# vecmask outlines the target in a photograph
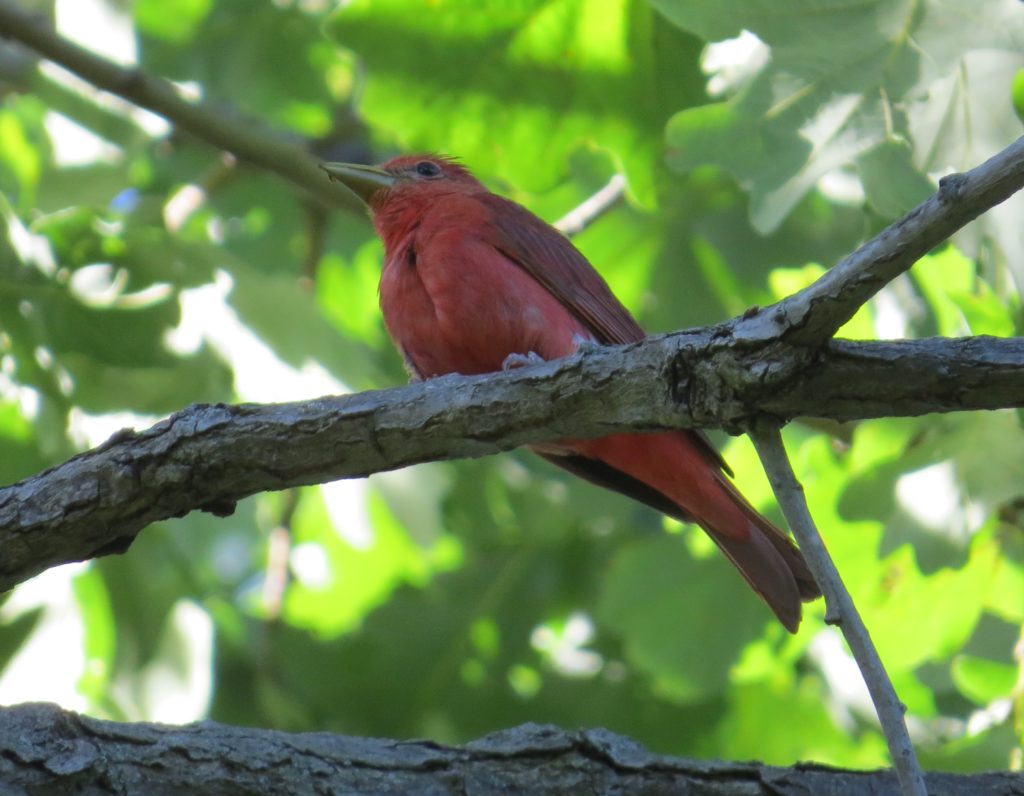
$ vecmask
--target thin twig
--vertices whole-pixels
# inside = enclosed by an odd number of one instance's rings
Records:
[[[266,621],[273,622],[280,620],[286,591],[291,578],[290,559],[293,543],[293,532],[292,527],[295,513],[299,503],[299,491],[293,488],[281,491],[282,504],[278,524],[269,531],[267,542],[267,557],[261,594],[263,616]]]
[[[936,194],[843,259],[810,286],[760,313],[761,324],[747,326],[747,332],[758,339],[781,337],[793,344],[815,346],[827,340],[884,286],[906,271],[921,257],[968,223],[1024,187],[1024,136],[985,162],[965,173],[949,175],[941,180]]]
[[[778,427],[761,425],[749,432],[769,479],[777,500],[822,591],[826,602],[826,623],[839,626],[851,650],[865,681],[886,739],[903,794],[907,796],[927,796],[923,773],[917,760],[904,720],[905,707],[900,701],[870,637],[809,513],[803,489],[792,470]]]
[[[135,68],[126,68],[99,56],[56,34],[43,16],[25,11],[9,0],[0,0],[0,36],[18,41],[94,85],[162,116],[179,128],[250,163],[275,173],[304,189],[326,205],[361,211],[362,205],[349,191],[327,180],[309,153],[299,146],[280,139],[249,120],[231,118],[201,103],[191,103],[181,97],[172,83]]]
[[[614,174],[608,183],[579,205],[554,223],[555,227],[565,235],[570,238],[582,232],[595,221],[619,203],[623,198],[625,186],[625,178],[620,174]]]

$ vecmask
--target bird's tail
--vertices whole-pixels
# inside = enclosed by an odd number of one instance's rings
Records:
[[[718,480],[734,505],[742,511],[747,521],[747,534],[736,534],[735,521],[729,521],[728,530],[716,528],[715,520],[697,517],[697,521],[734,565],[753,589],[766,603],[790,632],[796,632],[801,619],[801,602],[813,600],[821,596],[821,592],[800,551],[788,536],[754,509],[723,475]]]
[[[821,594],[802,556],[790,538],[759,513],[745,500],[721,469],[725,465],[702,440],[689,432],[667,432],[651,434],[618,434],[591,440],[567,440],[535,447],[535,451],[557,465],[596,484],[620,492],[680,520],[700,524],[789,631],[796,632],[801,618],[801,602],[817,598]]]

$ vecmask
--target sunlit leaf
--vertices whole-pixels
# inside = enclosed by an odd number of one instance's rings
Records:
[[[116,646],[117,632],[109,595],[102,577],[95,569],[89,569],[73,578],[73,588],[83,622],[85,641],[84,645],[85,661],[85,670],[78,684],[79,691],[88,697],[93,703],[102,705],[106,700],[108,684],[112,672]]]
[[[723,748],[728,757],[734,759],[754,759],[786,763],[806,753],[816,760],[837,762],[841,760],[847,765],[868,768],[887,765],[888,760],[885,744],[880,734],[871,734],[855,741],[836,727],[819,709],[820,701],[829,697],[824,688],[818,681],[808,680],[798,692],[775,688],[770,684],[734,686],[729,693],[731,708],[726,719],[714,732],[718,743],[715,748]],[[785,725],[786,731],[777,726],[774,732],[765,732],[765,721]]]
[[[776,269],[769,275],[769,284],[776,298],[780,300],[797,292],[810,285],[825,273],[825,269],[818,264],[809,264],[800,269]],[[875,339],[876,337],[870,305],[864,304],[854,316],[836,332],[836,337],[851,339]]]
[[[196,29],[204,20],[211,8],[211,0],[173,0],[169,3],[164,0],[138,0],[133,7],[136,24],[141,32],[179,44],[188,41],[194,34]]]
[[[472,167],[533,191],[546,189],[566,175],[568,157],[575,148],[588,143],[609,150],[627,175],[633,194],[645,205],[653,204],[656,173],[659,167],[663,124],[671,112],[699,100],[701,94],[696,66],[697,43],[668,26],[641,3],[625,0],[596,4],[572,0],[537,0],[515,4],[465,2],[417,3],[391,1],[349,3],[332,19],[331,32],[338,42],[356,52],[366,65],[367,79],[359,111],[377,127],[387,131],[403,149],[441,149],[464,158]]]
[[[285,604],[285,618],[294,625],[314,630],[326,636],[333,636],[357,627],[369,612],[384,602],[396,587],[407,582],[424,584],[438,563],[447,568],[458,561],[449,551],[450,542],[438,541],[439,548],[421,547],[411,540],[378,497],[358,489],[349,491],[348,518],[332,517],[315,489],[306,491],[293,521],[295,547],[292,564],[297,576],[288,591]]]
[[[1024,62],[1020,47],[1024,22],[1013,0],[991,0],[970,6],[937,2],[870,2],[853,5],[839,0],[817,4],[812,14],[803,2],[772,3],[771,10],[754,0],[723,4],[697,4],[671,0],[652,0],[652,4],[679,26],[712,42],[738,36],[742,29],[754,33],[770,50],[738,90],[721,102],[679,112],[669,124],[670,164],[683,171],[702,163],[716,162],[733,172],[752,195],[751,220],[762,232],[774,229],[807,191],[829,172],[861,162],[870,201],[882,212],[900,212],[924,191],[926,172],[979,162],[1018,135],[1005,99],[1009,87],[994,76],[1012,73],[1010,65]],[[874,177],[881,158],[895,157],[913,135],[916,155],[912,166],[904,155],[899,155],[881,180]],[[1000,242],[1011,261],[1018,251],[1001,221]],[[1007,112],[990,113],[1001,101]],[[969,110],[962,115],[956,110],[967,102]]]
[[[966,655],[961,655],[954,658],[952,665],[952,675],[958,689],[966,696],[979,705],[986,705],[997,699],[1009,697],[1018,679],[1017,669],[1013,664],[1002,663]]]

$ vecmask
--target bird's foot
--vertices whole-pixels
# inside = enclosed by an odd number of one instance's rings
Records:
[[[506,371],[531,365],[539,364],[546,361],[534,351],[530,351],[525,355],[518,353],[513,353],[507,356],[502,364],[503,371]]]

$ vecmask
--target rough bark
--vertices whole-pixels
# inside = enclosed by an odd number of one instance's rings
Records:
[[[123,724],[84,717],[49,704],[30,704],[0,709],[0,789],[3,793],[90,796],[143,793],[154,796],[202,793],[210,796],[304,794],[479,794],[502,793],[559,794],[700,794],[704,796],[870,795],[894,792],[897,783],[891,771],[851,771],[810,764],[781,768],[758,764],[690,760],[655,754],[630,739],[602,729],[566,731],[553,726],[530,724],[495,733],[460,747],[430,742],[358,738],[324,733],[287,734],[279,731],[233,727],[207,722],[179,727],[143,723]],[[1024,773],[945,774],[931,773],[926,777],[931,796],[986,793],[995,796],[1024,793]]]
[[[742,340],[743,324],[757,320],[748,317],[714,329],[675,333],[630,346],[588,351],[567,359],[507,373],[478,377],[446,377],[395,389],[279,405],[195,405],[140,433],[125,431],[101,446],[20,483],[0,489],[0,591],[54,565],[125,550],[137,533],[151,523],[199,509],[227,515],[237,500],[258,492],[365,475],[425,461],[487,455],[528,443],[568,436],[594,436],[620,430],[694,426],[739,428],[766,414],[784,419],[803,414],[844,420],[953,410],[1024,406],[1024,339],[980,338],[867,343],[835,341],[818,350]]]

